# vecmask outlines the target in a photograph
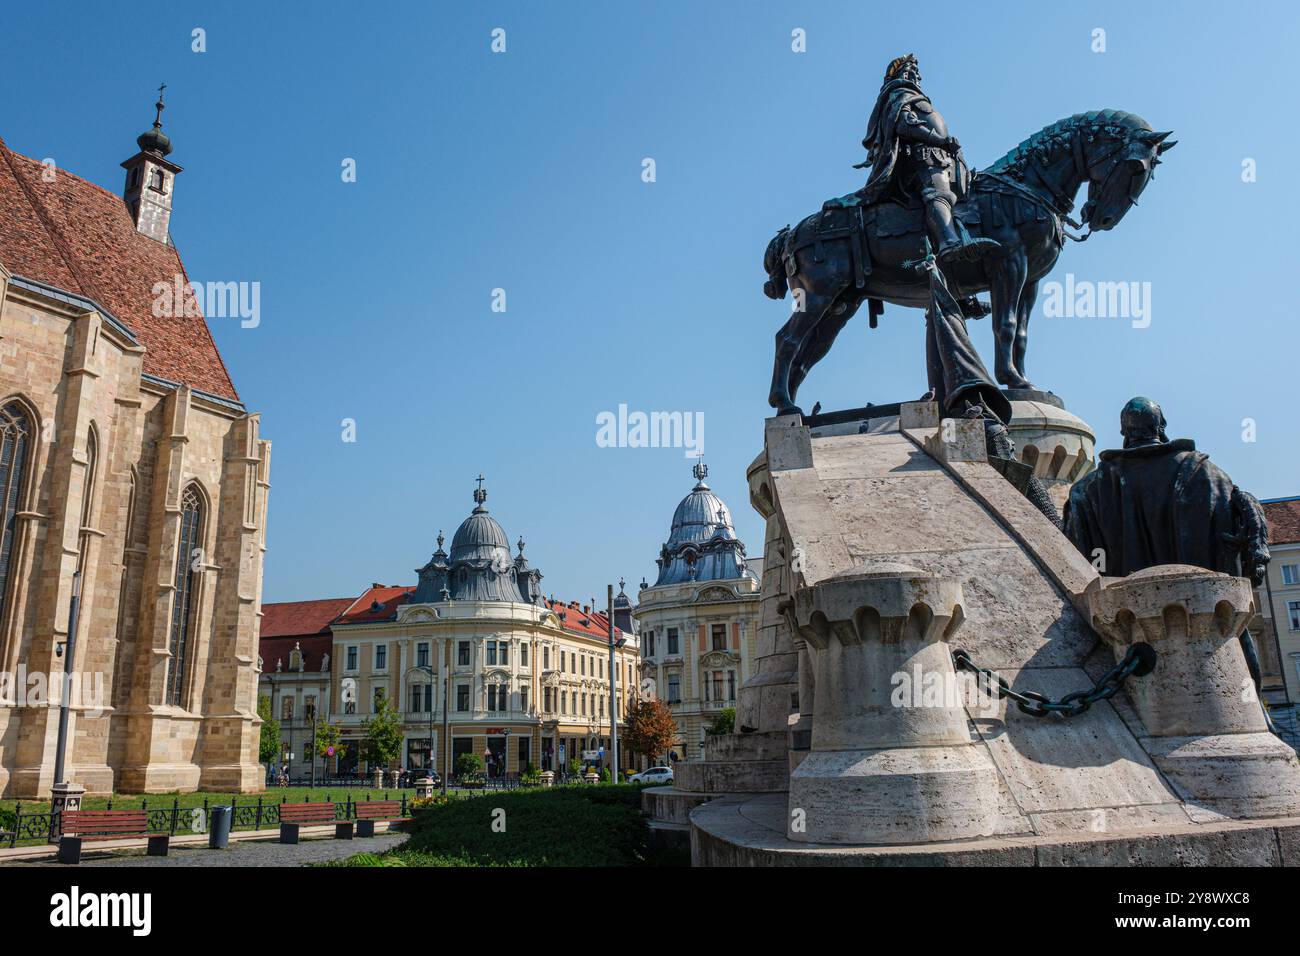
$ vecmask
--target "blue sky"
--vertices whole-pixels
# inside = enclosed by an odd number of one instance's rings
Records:
[[[728,504],[752,553],[762,548],[762,524],[747,502],[744,469],[760,450],[774,334],[790,306],[763,297],[761,255],[774,231],[861,184],[859,141],[886,63],[905,51],[919,55],[927,89],[976,166],[986,165],[1040,126],[1078,111],[1112,106],[1138,113],[1179,140],[1140,204],[1115,231],[1067,248],[1051,279],[1151,282],[1151,327],[1135,330],[1127,319],[1052,319],[1035,312],[1027,370],[1115,446],[1120,405],[1139,392],[1163,402],[1172,433],[1194,437],[1244,487],[1265,498],[1300,493],[1295,407],[1297,306],[1284,291],[1295,274],[1300,140],[1286,104],[1300,83],[1295,4],[935,3],[920,9],[873,3],[506,3],[125,5],[46,3],[8,10],[1,47],[10,91],[0,132],[11,147],[117,190],[136,135],[150,124],[156,85],[168,82],[167,129],[184,172],[177,182],[172,232],[194,278],[261,283],[261,325],[214,319],[214,333],[242,396],[274,443],[266,600],[354,595],[371,582],[404,583],[472,508],[473,478],[484,473],[492,512],[546,575],[542,587],[566,599],[603,598],[605,582],[650,577],[674,507],[693,482],[682,449],[598,448],[596,415],[618,409],[703,412],[710,483]],[[804,386],[800,400],[835,408],[910,399],[925,391],[921,313],[889,306],[877,331],[858,317]],[[991,364],[991,330],[973,323],[971,336]],[[506,30],[506,53],[490,52],[491,30]],[[206,30],[207,53],[191,52],[193,28]],[[791,52],[793,29],[806,30],[807,53]],[[356,159],[357,182],[341,182],[341,162]],[[1256,160],[1258,181],[1241,182],[1245,158]],[[1092,30],[1106,30],[1106,52],[1092,53]],[[344,418],[356,420],[356,443],[341,441]],[[641,181],[644,158],[655,159],[657,182]],[[494,288],[506,290],[506,312],[491,311]],[[1257,441],[1242,441],[1242,419],[1256,421]]]

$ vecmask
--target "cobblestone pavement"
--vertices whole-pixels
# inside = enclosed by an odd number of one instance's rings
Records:
[[[211,850],[206,847],[172,847],[167,857],[148,857],[143,849],[119,852],[110,857],[92,857],[93,849],[84,856],[80,866],[175,867],[242,867],[297,866],[340,859],[364,852],[376,853],[391,849],[403,842],[407,835],[399,833],[384,833],[371,838],[359,838],[351,840],[307,839],[295,845],[283,845],[275,841],[232,841],[227,850]],[[64,866],[52,860],[40,860],[25,865]]]

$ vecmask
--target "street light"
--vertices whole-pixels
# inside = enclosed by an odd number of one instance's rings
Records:
[[[620,765],[619,758],[618,729],[617,672],[616,651],[626,645],[626,637],[621,637],[615,640],[615,632],[613,608],[613,586],[607,584],[609,668],[610,691],[611,741],[611,757],[613,769],[613,781],[617,782]]]
[[[434,762],[434,719],[433,696],[431,692],[429,703],[429,732],[427,754],[428,752],[428,764],[426,776],[430,776],[435,771]],[[417,665],[412,669],[428,675],[431,688],[434,682],[434,672],[431,665]],[[444,713],[446,709],[446,701],[444,696]],[[446,785],[444,781],[443,790],[446,793]]]

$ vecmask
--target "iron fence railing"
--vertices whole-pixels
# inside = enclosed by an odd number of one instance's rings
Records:
[[[305,799],[290,801],[287,794],[276,800],[273,796],[260,795],[255,799],[233,799],[227,804],[216,804],[205,798],[202,804],[181,805],[179,798],[173,798],[171,805],[150,805],[146,798],[138,808],[146,811],[150,832],[176,835],[208,833],[212,805],[229,805],[232,810],[231,830],[257,830],[278,828],[280,821],[280,804],[291,802],[333,802],[337,822],[356,819],[356,805],[373,800],[400,800],[400,817],[410,817],[409,791],[388,792],[371,789],[355,800],[351,792],[345,792],[343,801],[333,800],[334,794],[326,792],[324,800]],[[12,810],[0,809],[0,848],[54,842],[59,835],[58,812],[44,806],[26,807],[20,800]],[[103,809],[114,809],[111,798]]]

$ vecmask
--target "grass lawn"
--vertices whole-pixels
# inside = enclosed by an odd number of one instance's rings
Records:
[[[617,784],[536,788],[487,794],[485,799],[462,800],[417,811],[411,826],[411,837],[400,848],[381,855],[361,854],[330,865],[352,866],[511,867],[545,866],[608,867],[689,865],[689,854],[652,847],[647,821],[640,809],[641,785]]]

